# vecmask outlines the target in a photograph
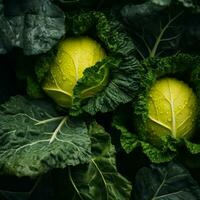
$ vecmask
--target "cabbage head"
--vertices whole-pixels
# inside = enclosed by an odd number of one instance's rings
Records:
[[[194,131],[197,114],[198,107],[197,102],[197,98],[192,89],[187,85],[183,82],[173,78],[162,78],[155,83],[150,90],[149,94],[148,107],[148,116],[147,129],[149,133],[160,137],[169,135],[176,139],[181,138],[185,138],[191,136],[192,132]]]
[[[135,102],[132,103],[132,107],[133,111],[131,111],[129,106],[119,109],[114,116],[113,121],[113,125],[121,134],[120,141],[123,148],[127,153],[131,153],[137,149],[139,149],[148,157],[151,162],[158,163],[168,162],[178,156],[182,156],[180,151],[184,150],[189,157],[191,153],[194,159],[199,158],[200,148],[199,132],[200,130],[200,106],[199,102],[200,96],[200,83],[199,79],[200,75],[200,57],[181,53],[175,55],[161,58],[157,57],[149,58],[141,62],[141,66],[144,70],[145,74],[143,80],[141,80],[143,86]]]
[[[104,58],[106,57],[106,53],[99,43],[92,39],[83,35],[82,37],[75,37],[66,39],[60,42],[55,58],[50,67],[50,69],[44,80],[42,87],[46,94],[52,98],[59,106],[63,107],[68,108],[72,105],[73,97],[73,90],[77,82],[83,75],[85,69],[93,66]],[[103,80],[106,81],[106,78]]]
[[[30,97],[39,99],[45,97],[45,93],[54,100],[57,104],[65,109],[71,116],[77,116],[86,113],[93,115],[100,113],[106,113],[115,110],[118,106],[132,101],[141,91],[141,82],[143,71],[136,57],[137,51],[132,39],[125,30],[121,22],[109,17],[104,13],[97,11],[81,11],[77,13],[72,12],[66,16],[66,22],[71,25],[66,27],[66,34],[67,38],[59,43],[47,53],[39,56],[34,65],[33,73],[28,71],[26,78],[27,85],[26,89],[27,93]],[[90,35],[93,39],[86,37]]]

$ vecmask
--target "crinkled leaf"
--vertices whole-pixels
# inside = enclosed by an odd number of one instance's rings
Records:
[[[171,162],[165,165],[152,165],[148,167],[141,168],[137,174],[135,180],[133,196],[135,200],[151,200],[149,199],[156,200],[180,200],[178,199],[186,200],[190,199],[191,200],[195,200],[200,199],[200,189],[196,181],[192,177],[188,171],[182,166],[175,163]]]
[[[163,150],[158,148],[154,146],[149,143],[143,142],[140,143],[142,148],[143,153],[147,155],[147,156],[150,160],[151,162],[156,163],[161,163],[170,161],[176,156],[176,152],[175,152],[168,150]]]
[[[92,142],[92,152],[93,156],[88,165],[76,167],[77,168],[71,168],[70,173],[71,181],[76,189],[75,196],[74,194],[74,199],[80,199],[91,200],[95,199],[100,200],[125,200],[130,199],[131,186],[130,182],[117,172],[115,158],[115,152],[114,147],[111,143],[110,137],[100,125],[93,123],[90,127],[90,135]]]
[[[131,122],[126,119],[126,117],[128,114],[131,118],[131,115],[125,110],[120,111],[122,112],[117,112],[113,119],[112,125],[115,129],[119,131],[120,135],[120,142],[122,147],[126,152],[127,153],[131,153],[134,149],[140,145],[140,142],[136,134],[131,133],[131,131],[126,128],[126,123],[129,124],[127,123],[131,124]]]
[[[102,90],[107,84],[109,77],[109,66],[111,69],[112,65],[115,67],[115,64],[113,59],[107,59],[103,62],[105,62],[105,64],[99,63],[96,65],[90,68],[87,68],[84,72],[84,78],[81,79],[74,90],[74,95],[75,97],[83,99],[88,98],[92,96]]]
[[[52,48],[65,33],[65,17],[63,12],[58,7],[53,4],[48,0],[40,1],[39,0],[29,1],[25,0],[21,1],[9,0],[11,1],[0,2],[1,7],[0,14],[0,24],[1,28],[0,33],[0,53],[5,53],[13,47],[21,47],[25,54],[29,55],[33,54],[37,54],[46,52]],[[2,9],[4,4],[4,10]]]
[[[20,176],[36,176],[54,168],[64,168],[69,165],[76,165],[88,162],[90,158],[90,139],[88,135],[87,127],[84,122],[77,119],[76,120],[70,119],[65,116],[58,116],[58,115],[51,105],[43,101],[31,101],[19,96],[11,98],[11,100],[0,106],[0,157],[1,155],[0,164],[1,173],[10,174]]]
[[[98,112],[103,112],[103,113],[111,111],[115,109],[118,105],[127,103],[131,101],[137,94],[138,91],[139,93],[140,84],[139,80],[141,75],[137,74],[137,70],[136,68],[134,72],[134,67],[138,68],[137,67],[137,63],[135,61],[135,60],[125,62],[125,59],[124,62],[113,62],[112,65],[114,64],[117,66],[112,68],[115,70],[111,70],[111,64],[110,67],[109,74],[111,74],[109,81],[106,87],[101,91],[93,97],[84,100],[80,99],[75,99],[77,100],[82,100],[79,103],[80,106],[76,107],[73,107],[74,114],[76,110],[80,111],[82,110],[89,113],[93,115],[97,113]],[[77,87],[81,86],[79,84],[79,82]],[[84,77],[86,79],[90,77]],[[75,104],[75,106],[79,105]],[[81,83],[83,83],[82,80]],[[88,75],[87,73],[86,76]]]
[[[185,142],[185,144],[190,153],[195,154],[199,154],[200,152],[200,144],[192,142],[188,140],[184,140]]]
[[[110,74],[110,70],[117,68],[120,62],[119,60],[115,60],[111,58],[107,58],[101,62],[90,68],[87,68],[84,72],[84,76],[78,82],[74,89],[74,95],[73,106],[71,110],[71,115],[76,115],[80,114],[84,110],[89,113],[94,114],[98,111],[101,110],[102,112],[107,109],[107,105],[102,105],[101,99],[96,100],[96,94],[102,91],[107,85],[111,76]],[[92,98],[89,101],[88,98]]]
[[[131,152],[140,144],[138,139],[136,135],[134,135],[131,133],[125,128],[121,126],[115,125],[115,129],[116,128],[121,131],[122,135],[121,133],[120,141],[123,148],[126,152],[126,153],[130,153]]]
[[[151,162],[158,163],[168,162],[169,161],[173,159],[176,155],[176,144],[174,147],[173,143],[168,140],[167,140],[165,146],[164,144],[164,148],[154,146],[151,144],[147,142],[141,140],[141,138],[136,134],[129,130],[125,127],[125,124],[120,116],[115,116],[114,120],[112,124],[120,133],[121,134],[120,139],[121,144],[126,153],[130,153],[134,151],[136,148],[141,147],[143,153],[149,158]]]

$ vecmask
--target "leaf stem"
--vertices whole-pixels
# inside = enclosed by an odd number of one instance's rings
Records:
[[[58,133],[62,127],[65,122],[66,122],[67,118],[67,116],[65,116],[60,123],[53,133],[51,138],[50,139],[49,144],[50,144],[55,140]]]
[[[61,117],[56,117],[44,120],[40,121],[34,125],[39,125],[47,123],[54,121],[56,121],[62,119],[63,119],[64,116],[59,116]]]
[[[166,180],[167,174],[168,173],[166,173],[161,183],[157,189],[151,200],[155,200],[157,196],[164,184]]]
[[[81,195],[81,194],[76,186],[76,185],[72,177],[71,171],[69,166],[68,168],[68,172],[70,180],[76,192],[81,200],[84,200],[82,196]]]
[[[166,25],[162,28],[160,33],[156,40],[152,50],[151,51],[149,57],[153,57],[155,56],[159,45],[162,40],[163,42],[164,38],[163,41],[162,38],[165,32],[169,27],[182,13],[182,12],[180,13],[170,20],[169,21]]]
[[[106,200],[108,200],[108,191],[107,193],[108,190],[106,181],[101,171],[98,166],[94,160],[95,159],[91,159],[92,162],[96,168],[100,175],[102,179],[105,186],[106,192]]]

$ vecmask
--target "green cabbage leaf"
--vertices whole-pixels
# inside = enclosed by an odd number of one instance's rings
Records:
[[[132,187],[131,181],[129,181],[118,172],[116,161],[116,153],[114,145],[112,145],[110,135],[105,131],[103,127],[98,124],[94,121],[93,121],[88,124],[88,135],[91,139],[91,156],[87,163],[81,164],[74,166],[67,166],[63,170],[62,168],[49,170],[47,173],[43,173],[36,177],[27,180],[22,178],[12,177],[12,184],[15,189],[12,192],[12,187],[7,188],[6,190],[1,188],[0,193],[0,197],[7,200],[16,199],[28,200],[29,199],[35,199],[39,193],[41,199],[67,199],[81,200],[79,199],[92,200],[97,197],[101,200],[107,199],[112,200],[120,199],[121,200],[125,200],[130,199]],[[21,185],[20,190],[16,188],[16,184],[20,183]],[[27,183],[29,187],[22,186]],[[60,158],[57,162],[63,162]],[[18,157],[18,159],[22,159],[24,157]],[[31,155],[34,152],[30,152],[30,157]],[[76,137],[78,137],[78,133],[76,133]]]
[[[0,164],[1,174],[7,174],[19,176],[27,176],[34,177],[44,173],[54,168],[64,168],[69,165],[73,165],[72,166],[89,162],[91,155],[91,142],[88,133],[87,125],[82,121],[78,119],[72,119],[66,116],[59,116],[57,112],[54,110],[52,105],[42,101],[31,101],[21,96],[17,96],[12,98],[7,102],[0,106],[0,152],[1,157]]]
[[[200,198],[200,189],[198,184],[193,178],[187,169],[185,169],[182,165],[172,162],[165,165],[157,165],[153,164],[148,167],[144,167],[139,170],[136,176],[134,183],[134,190],[133,195],[134,199],[141,199],[145,200],[154,199],[165,200],[186,199],[195,200]]]
[[[198,54],[200,36],[199,16],[200,6],[199,2],[192,0],[148,0],[137,3],[135,2],[126,3],[122,6],[118,6],[114,11],[115,15],[122,21],[125,26],[127,30],[131,35],[136,46],[139,58],[140,57],[143,59],[148,57],[159,56],[167,56],[172,55],[180,51],[188,53],[194,53]]]
[[[60,8],[53,4],[48,0],[41,1],[37,0],[33,1],[22,0],[16,0],[6,1],[0,0],[0,54],[4,54],[11,50],[13,46],[14,47],[20,47],[26,55],[30,55],[43,53],[49,51],[60,39],[65,33],[65,17],[64,13]]]

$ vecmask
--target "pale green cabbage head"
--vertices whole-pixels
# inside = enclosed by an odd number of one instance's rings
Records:
[[[148,105],[148,119],[147,126],[148,132],[156,136],[165,136],[170,135],[176,139],[181,138],[185,138],[190,137],[195,127],[195,122],[197,115],[198,109],[197,102],[197,98],[192,89],[187,85],[181,81],[177,80],[173,78],[164,78],[157,81],[153,86],[150,91]]]
[[[69,38],[61,42],[58,47],[58,51],[54,61],[50,67],[50,71],[47,75],[44,82],[42,87],[46,94],[52,98],[57,104],[63,107],[68,108],[72,105],[73,94],[73,90],[77,82],[83,75],[84,70],[89,67],[93,66],[99,61],[106,57],[106,53],[99,43],[92,39],[88,37],[84,36],[85,37],[81,37]]]

